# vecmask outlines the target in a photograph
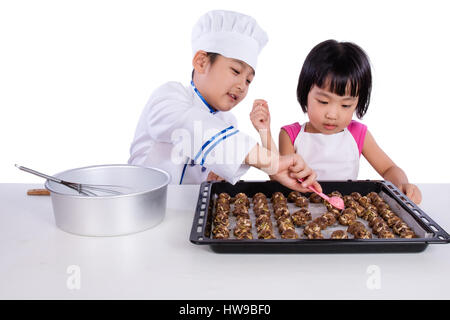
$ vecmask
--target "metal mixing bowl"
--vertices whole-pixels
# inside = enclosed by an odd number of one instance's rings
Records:
[[[123,186],[128,191],[120,195],[91,197],[82,195],[63,185],[47,180],[45,186],[50,192],[56,224],[60,229],[70,233],[87,236],[112,236],[129,234],[145,230],[154,226],[161,222],[165,216],[167,197],[167,186],[170,180],[170,174],[160,169],[120,164],[122,165],[103,165],[86,167],[69,170],[53,175],[61,179],[79,183]]]

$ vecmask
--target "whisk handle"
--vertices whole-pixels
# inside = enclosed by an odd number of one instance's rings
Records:
[[[52,176],[47,175],[39,172],[32,169],[15,164],[15,166],[19,169],[27,172],[40,177],[53,181],[59,183],[63,183],[64,181],[59,179]]]

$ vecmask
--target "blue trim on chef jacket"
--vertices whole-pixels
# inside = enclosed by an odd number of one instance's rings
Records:
[[[179,184],[181,185],[185,174],[186,169],[189,163],[189,159],[184,165],[182,172],[182,173]],[[196,165],[194,161],[195,160],[191,160],[190,166],[194,166]],[[204,172],[205,172],[207,168],[202,166],[201,171]]]
[[[200,164],[201,165],[203,165],[205,161],[207,156],[217,144],[229,137],[234,135],[238,133],[240,131],[238,130],[235,131],[229,134],[222,137],[211,146],[205,153]]]
[[[221,135],[234,128],[234,126],[230,126],[216,134],[203,144],[200,150],[196,155],[194,159],[190,161],[190,166],[196,166],[195,162],[200,156],[205,148],[218,137]],[[206,167],[203,167],[204,162],[205,162],[207,156],[217,144],[224,140],[228,137],[233,135],[239,132],[239,130],[237,130],[225,136],[223,136],[210,147],[205,153],[202,158],[201,164],[202,168],[201,167],[202,172],[206,171]],[[179,184],[182,184],[186,169],[189,163],[189,159],[185,164],[183,168],[182,173]]]
[[[188,164],[188,161],[184,166],[182,172],[182,173],[179,184],[181,185],[185,174],[186,168]]]
[[[224,129],[218,133],[216,134],[212,137],[205,143],[203,145],[200,150],[196,155],[193,161],[196,161],[199,157],[205,148],[213,141],[219,136],[228,131],[234,128],[234,126],[227,127],[229,128]]]
[[[207,106],[210,111],[210,113],[214,114],[218,112],[218,111],[213,109],[210,105],[204,98],[200,93],[197,88],[196,88],[194,83],[192,79],[191,81],[191,85],[196,93],[200,98],[206,106]]]

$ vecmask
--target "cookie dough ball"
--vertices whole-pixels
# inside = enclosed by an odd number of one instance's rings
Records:
[[[370,216],[369,216],[367,220],[369,223],[369,224],[373,222],[373,221],[379,217],[378,215],[372,215]]]
[[[352,192],[350,195],[352,196],[354,200],[358,201],[362,196],[360,193],[356,192]]]
[[[372,227],[372,232],[377,235],[381,232],[381,231],[386,230],[390,231],[389,228],[384,220],[382,221],[376,222]]]
[[[220,214],[227,215],[227,217],[230,213],[230,208],[225,208],[220,205],[218,206],[217,206],[216,210],[216,214]]]
[[[350,201],[354,201],[353,197],[349,195],[345,195],[344,197],[343,195],[343,199],[344,203]]]
[[[375,212],[371,210],[367,209],[363,212],[363,214],[362,218],[368,221],[370,221],[375,218],[378,217],[378,214]]]
[[[382,230],[377,234],[378,238],[388,239],[393,238],[395,238],[395,236],[391,231],[387,229],[384,229]]]
[[[378,205],[382,204],[386,204],[387,206],[387,203],[380,197],[376,198],[376,199],[372,201],[372,204],[376,206],[378,209]]]
[[[267,197],[265,196],[266,195],[260,192],[256,193],[255,193],[253,197],[253,201],[258,200],[260,200],[267,201]]]
[[[358,204],[356,208],[353,209],[355,210],[358,217],[362,217],[364,214],[365,208],[362,206]]]
[[[323,203],[327,209],[327,211],[329,211],[333,209],[334,208],[328,201],[324,200],[323,199]]]
[[[278,219],[282,216],[286,216],[289,217],[290,215],[288,208],[280,207],[278,208],[274,211],[274,216],[275,214],[276,219]]]
[[[298,196],[300,197],[297,197],[295,201],[295,205],[298,207],[308,207],[308,200],[307,198],[303,196]]]
[[[327,196],[331,197],[335,196],[338,197],[343,198],[343,195],[338,191],[334,191],[332,192]]]
[[[316,218],[312,221],[315,223],[320,226],[321,230],[324,230],[328,225],[328,221],[324,216],[320,216]]]
[[[309,197],[309,201],[312,203],[320,203],[322,202],[322,198],[317,194],[316,193],[312,193]]]
[[[253,198],[252,202],[253,204],[253,206],[266,205],[268,205],[268,203],[266,199],[264,198]]]
[[[281,238],[284,239],[298,239],[299,237],[300,236],[296,233],[295,229],[288,229],[281,233]]]
[[[386,209],[389,210],[390,208],[388,204],[384,202],[378,202],[376,205],[378,212],[382,212],[381,211]]]
[[[367,194],[367,196],[373,203],[373,199],[374,200],[379,197],[378,193],[374,192],[371,192]]]
[[[241,240],[249,240],[253,239],[253,236],[251,232],[246,232],[242,233],[238,235],[236,235],[236,239]]]
[[[328,209],[328,212],[334,215],[335,218],[338,219],[342,213],[342,211],[336,208],[330,208],[332,209]]]
[[[347,208],[343,210],[342,213],[343,214],[350,214],[355,216],[356,218],[356,211],[352,208]]]
[[[228,226],[229,224],[229,220],[228,215],[224,214],[216,214],[213,221],[215,226],[223,225],[224,226]]]
[[[374,211],[372,212],[378,213],[378,211],[376,207],[377,206],[375,206],[371,204],[367,206],[366,209],[369,210]]]
[[[218,196],[219,199],[223,199],[227,202],[230,202],[231,200],[231,196],[227,193],[220,193]]]
[[[259,233],[265,230],[269,230],[271,231],[273,230],[273,226],[271,222],[272,221],[267,221],[269,222],[264,222],[258,225],[257,226],[257,232]]]
[[[253,203],[253,208],[266,207],[268,207],[268,203],[261,200],[259,200],[254,202]]]
[[[336,223],[336,218],[334,214],[329,212],[326,213],[321,216],[326,220],[326,224],[327,226],[331,226]]]
[[[396,215],[393,215],[392,217],[386,220],[387,223],[390,228],[394,227],[397,223],[402,222],[401,218]]]
[[[321,228],[317,223],[311,222],[304,228],[304,231],[303,231],[306,236],[316,233],[320,233],[321,232]]]
[[[236,227],[234,230],[234,234],[237,239],[251,239],[253,238],[252,235],[251,229],[247,228],[240,228]],[[249,237],[250,235],[250,238]]]
[[[260,216],[262,214],[270,214],[270,211],[268,205],[262,204],[261,205],[255,206],[253,209],[254,213],[256,217]]]
[[[261,214],[263,215],[259,215],[256,219],[255,223],[257,226],[263,223],[268,223],[270,222],[271,224],[271,219],[269,215],[267,214]]]
[[[344,200],[344,204],[346,208],[350,208],[354,209],[358,206],[359,206],[358,202],[357,202],[352,198],[350,199]]]
[[[225,210],[229,210],[230,209],[230,205],[229,201],[223,198],[219,198],[216,203],[216,210],[220,208]]]
[[[303,214],[307,214],[311,215],[311,214],[308,208],[307,208],[301,207],[303,208],[300,208],[292,214],[298,214],[302,213]]]
[[[380,211],[379,209],[379,214],[387,221],[389,219],[395,217],[393,216],[397,216],[389,209],[381,209]]]
[[[308,234],[307,237],[309,239],[324,239],[324,237],[322,233],[320,232],[316,233]]]
[[[279,192],[275,192],[274,194],[273,192],[271,199],[272,203],[275,203],[281,201],[287,201],[287,200],[283,194],[284,193]]]
[[[374,234],[378,234],[383,230],[389,230],[389,228],[387,224],[384,220],[384,219],[380,217],[376,217],[369,222],[369,227],[371,227]]]
[[[410,229],[408,225],[403,221],[400,220],[400,221],[396,223],[393,227],[393,231],[398,235],[400,235],[402,232]]]
[[[349,233],[354,235],[357,230],[361,229],[365,229],[365,225],[358,221],[356,221],[354,222],[348,226],[347,231]]]
[[[407,229],[400,232],[400,237],[403,238],[415,238],[416,236],[413,230],[409,229]]]
[[[360,205],[364,207],[364,208],[368,208],[366,207],[371,204],[371,202],[369,198],[365,196],[362,196],[358,201]]]
[[[236,227],[241,229],[242,228],[247,228],[251,229],[252,225],[251,220],[247,218],[242,217],[238,217],[236,221]]]
[[[275,211],[279,208],[288,208],[288,207],[287,203],[283,202],[276,202],[278,203],[274,203],[273,206],[273,210]]]
[[[372,228],[373,228],[373,226],[377,223],[382,222],[380,223],[385,223],[385,222],[383,218],[379,216],[376,217],[369,222],[369,227]]]
[[[278,229],[281,235],[282,234],[287,230],[291,229],[295,231],[295,228],[292,221],[286,220],[278,224]]]
[[[295,226],[299,227],[304,226],[310,221],[312,220],[312,217],[310,212],[306,210],[307,211],[299,211],[301,210],[298,211],[293,213],[293,214],[291,217],[293,222]]]
[[[248,213],[248,207],[243,204],[238,204],[240,205],[235,205],[233,212],[232,212],[234,216],[237,216],[243,214]]]
[[[357,230],[356,230],[354,234],[355,239],[371,239],[372,237],[372,236],[371,232],[364,228],[363,230],[362,228]]]
[[[258,238],[261,239],[275,239],[276,237],[273,231],[271,230],[263,230],[259,233],[258,234]]]
[[[348,239],[348,237],[347,233],[343,230],[335,230],[337,231],[333,231],[330,237],[330,239]]]
[[[289,193],[288,198],[287,198],[289,202],[295,202],[295,200],[299,197],[301,197],[301,193],[297,191],[293,191]]]
[[[240,205],[242,204],[248,207],[250,206],[250,201],[247,196],[246,194],[242,193],[238,193],[234,198],[234,204],[236,205]]]
[[[348,226],[355,222],[356,220],[356,215],[352,213],[343,213],[339,218],[338,220],[340,224],[347,226]]]
[[[230,230],[225,226],[221,225],[219,226],[215,226],[212,232],[213,234],[213,238],[216,239],[228,239],[230,236]]]

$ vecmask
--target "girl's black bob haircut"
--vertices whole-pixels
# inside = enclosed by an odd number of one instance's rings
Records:
[[[357,45],[349,42],[338,42],[335,40],[327,40],[315,46],[307,56],[303,65],[299,78],[297,89],[297,99],[302,108],[303,112],[307,113],[307,102],[308,94],[313,86],[316,85],[323,89],[328,85],[331,92],[341,96],[348,94],[354,97],[358,97],[358,103],[356,109],[357,118],[361,119],[367,111],[369,105],[372,83],[371,69],[368,57],[364,51]]]

